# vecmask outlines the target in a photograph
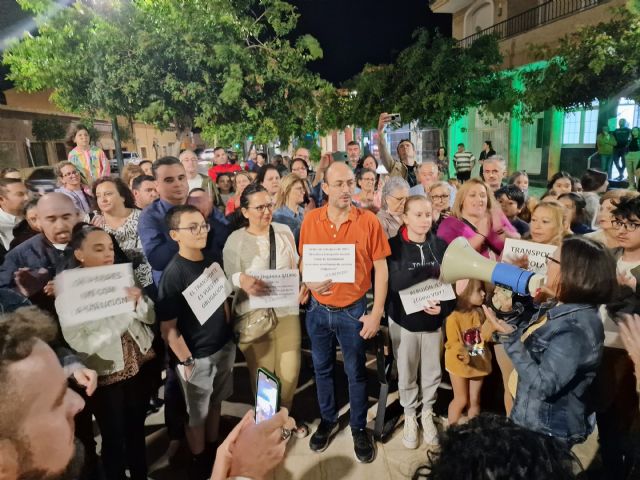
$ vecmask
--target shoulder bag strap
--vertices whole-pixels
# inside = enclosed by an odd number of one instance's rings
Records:
[[[274,229],[272,225],[270,225],[269,230],[270,253],[269,262],[269,270],[276,270],[276,242]]]

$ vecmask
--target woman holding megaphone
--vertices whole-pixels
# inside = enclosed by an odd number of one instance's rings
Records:
[[[616,262],[608,249],[601,244],[583,237],[568,237],[548,260],[546,290],[555,298],[542,306],[529,322],[524,315],[515,319],[515,325],[498,320],[494,312],[485,306],[485,315],[497,333],[517,372],[517,385],[514,405],[510,417],[517,424],[545,435],[553,436],[571,445],[584,441],[594,428],[595,416],[586,405],[587,391],[595,376],[603,353],[604,331],[598,306],[611,300],[616,283]]]

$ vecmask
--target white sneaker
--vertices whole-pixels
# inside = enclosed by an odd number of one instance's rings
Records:
[[[415,415],[411,416],[405,414],[403,436],[402,441],[404,446],[408,449],[416,449],[419,443],[418,428],[418,423]]]
[[[425,444],[430,445],[439,445],[438,432],[433,420],[433,411],[428,411],[423,413],[421,418],[422,422],[423,433],[423,437]]]

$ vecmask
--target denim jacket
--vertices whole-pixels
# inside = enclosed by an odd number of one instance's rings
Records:
[[[561,304],[550,307],[544,305],[531,321],[521,325],[512,334],[499,336],[518,374],[517,394],[511,416],[514,422],[528,429],[563,440],[570,444],[582,442],[592,432],[594,415],[588,406],[588,390],[595,376],[603,353],[604,331],[601,319],[596,306],[585,304]],[[547,317],[546,323],[530,334],[523,343],[521,336],[527,328],[546,313]]]

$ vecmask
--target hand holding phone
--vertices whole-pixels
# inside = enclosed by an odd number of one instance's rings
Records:
[[[259,368],[257,372],[256,404],[255,413],[255,419],[256,425],[271,418],[278,413],[279,409],[281,386],[280,382],[274,374],[263,368]]]

